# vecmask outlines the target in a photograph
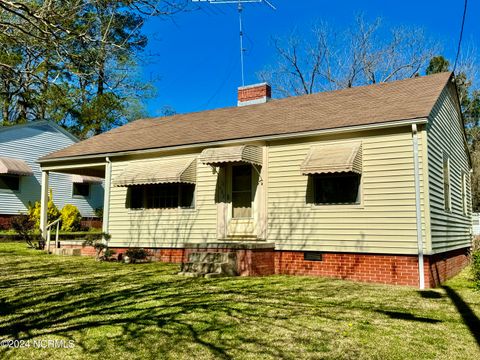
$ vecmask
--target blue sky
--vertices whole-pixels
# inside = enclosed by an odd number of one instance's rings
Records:
[[[179,113],[183,113],[236,105],[236,90],[241,84],[238,29],[238,14],[235,5],[216,5],[204,4],[200,10],[178,14],[171,21],[153,17],[144,25],[144,33],[150,38],[146,53],[155,55],[149,63],[143,65],[142,72],[145,80],[152,80],[157,90],[155,98],[147,100],[147,108],[150,116],[158,116],[162,107],[167,105],[172,107]],[[246,4],[243,17],[245,37],[245,72],[246,84],[258,83],[257,72],[276,62],[275,53],[271,44],[271,36],[286,36],[295,28],[299,34],[308,31],[312,24],[324,20],[334,27],[346,27],[352,24],[356,14],[362,13],[369,21],[381,16],[385,28],[402,25],[423,27],[428,35],[442,43],[446,57],[454,58],[458,39],[463,8],[463,0],[408,0],[396,1],[374,0],[270,0],[277,8],[276,12],[263,4]],[[464,45],[475,43],[479,46],[480,27],[475,24],[480,14],[480,2],[470,0],[464,32]]]

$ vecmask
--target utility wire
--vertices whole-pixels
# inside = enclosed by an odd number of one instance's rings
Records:
[[[465,0],[464,5],[464,9],[463,16],[462,20],[460,33],[457,51],[453,69],[454,74],[457,64],[460,52],[462,39],[463,35],[464,25],[466,16],[467,6],[468,0]]]

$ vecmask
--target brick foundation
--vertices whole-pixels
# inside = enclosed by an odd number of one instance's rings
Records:
[[[9,230],[12,228],[11,225],[12,219],[13,219],[15,215],[6,215],[2,214],[4,215],[0,215],[0,230]]]
[[[219,247],[201,247],[197,246],[182,248],[163,248],[145,249],[152,253],[154,261],[174,263],[180,263],[187,261],[189,252],[235,252],[237,256],[237,268],[240,276],[261,276],[275,274],[323,276],[358,281],[419,287],[418,268],[418,257],[414,255],[360,254],[348,253],[322,253],[322,261],[304,260],[304,251],[276,251],[271,248],[253,248],[243,247],[239,245],[231,248]],[[458,274],[468,263],[469,247],[424,257],[425,287],[436,287],[446,280]],[[94,256],[96,251],[91,247],[81,247],[81,255]],[[110,248],[116,252],[116,257],[125,252],[128,248]],[[62,248],[80,248],[78,244],[62,244]]]
[[[425,258],[424,266],[426,286],[435,287],[459,273],[462,269],[468,265],[469,261],[469,248],[462,248],[464,249],[453,250],[453,251],[432,255]]]
[[[322,261],[312,261],[304,260],[304,252],[296,251],[277,251],[275,255],[275,273],[279,274],[302,275],[315,275],[360,281],[389,284],[415,286],[419,286],[418,265],[418,257],[414,255],[396,255],[337,253],[322,253]],[[439,254],[424,257],[425,287],[434,287],[459,273],[468,263],[468,255],[469,247]]]
[[[101,229],[102,227],[102,219],[98,218],[82,218],[81,222],[80,224],[81,228],[87,228]]]

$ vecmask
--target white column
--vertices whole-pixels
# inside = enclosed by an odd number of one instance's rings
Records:
[[[43,240],[46,240],[47,236],[46,229],[48,220],[47,216],[48,212],[48,206],[49,184],[49,171],[42,171],[41,186],[41,200],[40,223],[40,228]]]
[[[104,192],[104,199],[103,216],[103,220],[102,229],[103,233],[109,233],[109,219],[110,199],[111,177],[111,172],[112,164],[109,158],[107,156],[106,161],[105,169]]]

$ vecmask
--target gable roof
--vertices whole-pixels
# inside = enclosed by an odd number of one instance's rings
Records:
[[[137,120],[120,127],[77,143],[43,157],[40,161],[123,152],[181,146],[255,137],[279,135],[366,125],[427,118],[439,96],[451,77],[452,73],[440,73],[432,75],[391,82],[287,98],[260,104],[241,107],[232,107],[172,116]]]
[[[5,131],[13,130],[17,130],[21,128],[32,127],[48,126],[57,131],[65,135],[76,143],[80,141],[78,138],[56,123],[52,121],[46,120],[34,120],[36,121],[31,121],[26,123],[8,126],[0,126],[0,132]]]

